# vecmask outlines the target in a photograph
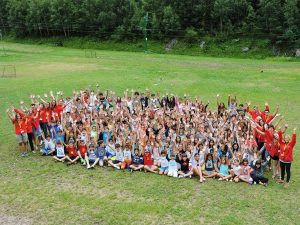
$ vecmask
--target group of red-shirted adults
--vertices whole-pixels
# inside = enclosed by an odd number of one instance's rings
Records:
[[[232,98],[228,95],[228,104],[220,103],[217,95],[217,111],[209,110],[209,102],[205,103],[197,98],[193,100],[186,95],[182,98],[168,94],[161,96],[157,93],[131,91],[131,95],[126,89],[123,96],[118,96],[112,91],[100,92],[98,85],[96,92],[89,89],[78,92],[74,91],[72,97],[64,97],[63,92],[46,94],[42,97],[30,95],[31,105],[27,108],[22,100],[19,107],[13,106],[7,110],[7,114],[14,125],[17,142],[20,146],[21,156],[27,156],[29,145],[32,152],[40,151],[45,155],[50,155],[59,161],[68,161],[69,166],[79,161],[89,169],[98,165],[102,166],[106,164],[118,169],[140,170],[177,177],[198,177],[201,183],[207,179],[214,177],[220,180],[241,181],[253,184],[267,185],[269,181],[264,174],[264,170],[273,170],[272,178],[288,187],[290,181],[294,147],[296,143],[296,128],[291,137],[286,132],[288,125],[283,123],[283,130],[280,126],[283,119],[278,113],[278,107],[272,115],[267,102],[263,111],[256,106],[250,109],[250,102],[245,108],[243,104],[238,104],[236,97]]]

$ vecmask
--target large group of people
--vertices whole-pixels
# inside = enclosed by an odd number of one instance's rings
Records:
[[[267,170],[272,170],[274,180],[288,187],[291,176],[291,166],[293,159],[293,150],[296,143],[296,128],[291,136],[287,134],[288,124],[283,124],[283,117],[278,114],[278,105],[273,115],[267,102],[262,110],[255,105],[252,109],[250,101],[245,105],[238,102],[237,98],[229,95],[227,104],[220,102],[217,94],[217,104],[213,105],[198,98],[192,99],[188,96],[180,97],[168,93],[162,96],[157,93],[151,93],[148,89],[143,92],[125,90],[124,96],[118,96],[114,92],[106,90],[101,92],[97,84],[95,90],[89,88],[78,91],[73,91],[73,97],[64,97],[63,91],[42,95],[30,95],[31,106],[27,106],[21,99],[19,107],[12,106],[7,110],[7,114],[15,128],[16,138],[20,148],[21,156],[27,156],[29,149],[33,152],[40,151],[43,156],[51,156],[56,162],[64,162],[68,165],[79,163],[89,169],[106,166],[124,171],[142,171],[179,178],[189,178],[196,177],[201,183],[212,177],[222,181],[243,182],[267,186],[269,179],[263,174]]]

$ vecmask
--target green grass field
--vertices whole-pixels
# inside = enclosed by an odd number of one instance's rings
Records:
[[[149,174],[139,173],[129,174],[107,168],[89,171],[78,165],[68,167],[62,164],[53,162],[50,158],[34,155],[21,159],[15,140],[13,129],[5,114],[5,110],[11,102],[17,105],[20,99],[28,102],[30,94],[42,94],[51,90],[62,90],[69,96],[73,89],[83,88],[99,82],[101,89],[111,89],[120,94],[127,88],[141,90],[146,88],[164,93],[187,94],[211,101],[210,107],[216,109],[216,95],[219,94],[225,102],[228,94],[236,94],[240,102],[251,100],[252,104],[256,103],[263,107],[264,102],[268,100],[272,112],[279,103],[281,113],[290,125],[289,132],[295,127],[300,128],[299,112],[300,108],[300,62],[289,60],[285,58],[272,58],[263,60],[198,57],[103,51],[97,51],[98,58],[86,58],[84,50],[77,50],[65,48],[5,43],[8,55],[0,58],[0,64],[15,64],[17,71],[17,78],[0,78],[0,151],[0,224],[130,224],[275,224],[298,224],[300,217],[300,155],[299,143],[295,149],[295,160],[292,167],[292,181],[288,190],[272,180],[268,187],[220,182],[212,180],[200,185],[197,179],[175,179]]]

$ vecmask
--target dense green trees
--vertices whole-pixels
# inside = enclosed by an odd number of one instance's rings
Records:
[[[43,37],[52,36],[94,36],[102,38],[125,39],[135,39],[143,36],[140,26],[141,20],[147,12],[149,16],[148,31],[149,36],[156,39],[186,38],[191,42],[202,36],[216,36],[223,39],[232,37],[243,36],[254,38],[259,37],[268,38],[275,43],[296,47],[300,45],[300,0],[174,0],[0,0],[0,28],[4,34],[13,34],[17,36],[39,36]]]

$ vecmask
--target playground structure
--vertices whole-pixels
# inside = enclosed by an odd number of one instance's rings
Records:
[[[6,78],[13,77],[15,78],[17,74],[16,73],[16,69],[15,65],[0,65],[0,77],[2,78]]]

